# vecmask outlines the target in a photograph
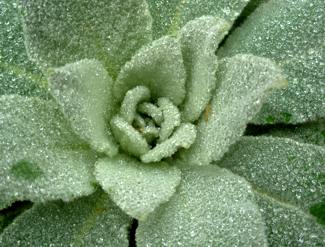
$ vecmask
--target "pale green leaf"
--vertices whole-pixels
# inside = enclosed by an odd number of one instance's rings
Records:
[[[90,1],[86,0],[73,1],[67,0],[52,1],[48,0],[30,0],[26,1],[21,1],[22,5],[24,20],[26,43],[30,56],[35,60],[44,66],[55,67],[61,66],[86,58],[95,58],[103,62],[112,76],[115,77],[123,64],[130,59],[133,54],[143,45],[151,41],[151,17],[145,0],[114,0],[110,1],[102,0],[94,0]]]
[[[141,156],[141,161],[146,163],[153,162],[157,162],[165,158],[171,157],[174,154],[181,148],[188,149],[192,145],[195,140],[196,136],[196,128],[193,124],[187,123],[182,123],[179,128],[177,128],[171,137],[164,141],[158,144],[153,148],[149,151]]]
[[[164,119],[163,114],[160,108],[159,108],[155,105],[151,103],[145,102],[139,105],[137,110],[141,113],[146,115],[152,118],[157,125],[161,124]]]
[[[274,63],[267,59],[262,58],[250,55],[238,55],[231,58],[227,58],[220,61],[217,73],[217,89],[212,101],[206,108],[205,112],[199,121],[197,137],[194,143],[183,155],[185,159],[197,164],[202,165],[208,164],[213,160],[219,160],[228,149],[230,145],[236,142],[244,132],[246,125],[254,116],[259,111],[264,99],[271,89],[282,87],[285,83],[280,71]]]
[[[224,47],[218,54],[221,56],[232,56],[239,53],[249,53],[269,58],[273,60],[281,66],[288,78],[289,86],[286,90],[275,92],[268,98],[259,115],[254,119],[254,123],[265,123],[284,122],[297,123],[311,120],[315,120],[319,117],[325,117],[325,97],[324,66],[325,58],[324,33],[325,1],[321,0],[285,0],[281,1],[275,0],[270,0],[263,4],[237,29],[231,34]]]
[[[17,218],[0,236],[0,244],[2,247],[21,246],[50,246],[54,247],[65,246],[101,246],[105,247],[128,246],[128,229],[131,224],[131,219],[126,215],[110,201],[105,193],[101,192],[97,192],[89,197],[84,197],[68,203],[60,202],[50,202],[43,204],[37,204]]]
[[[166,34],[174,34],[183,26],[189,21],[194,20],[194,19],[205,15],[209,15],[217,17],[222,18],[230,22],[232,22],[238,17],[242,10],[246,5],[250,1],[246,0],[233,0],[231,1],[227,0],[209,1],[187,0],[176,0],[172,1],[168,0],[148,0],[149,8],[151,13],[153,17],[153,34],[155,39]]]
[[[79,136],[90,144],[92,148],[100,152],[103,152],[110,156],[114,156],[117,152],[117,147],[107,125],[108,121],[112,116],[114,109],[112,94],[112,89],[113,81],[99,61],[85,59],[54,70],[50,77],[50,91],[61,107],[65,115],[71,124],[74,130]]]
[[[108,192],[113,201],[128,214],[133,217],[140,220],[144,220],[150,213],[154,211],[157,206],[169,200],[170,197],[174,194],[176,186],[180,183],[180,170],[176,167],[163,162],[157,163],[145,164],[126,156],[121,155],[113,158],[100,159],[96,164],[95,176],[104,190]]]
[[[307,247],[320,247],[325,245],[325,227],[317,223],[315,217],[285,203],[277,201],[277,200],[266,195],[256,193],[257,197],[257,201],[262,215],[265,221],[266,227],[266,232],[270,246],[284,246]]]
[[[134,120],[136,115],[137,115],[137,107],[139,103],[150,100],[151,96],[150,91],[147,87],[141,86],[137,86],[132,89],[128,91],[127,92],[124,98],[120,108],[120,113],[121,115],[128,124],[132,124],[133,120]]]
[[[59,110],[57,105],[49,101],[45,101],[35,98],[29,98],[13,95],[0,97],[0,206],[6,206],[15,200],[23,200],[42,201],[56,199],[70,200],[76,197],[92,193],[94,189],[92,184],[94,180],[92,172],[96,157],[88,148],[84,143],[80,141],[72,131],[62,114]]]
[[[248,183],[243,179],[226,170],[211,166],[204,166],[206,167],[192,168],[183,171],[181,183],[177,190],[176,194],[171,198],[169,202],[159,207],[155,212],[148,216],[147,220],[139,223],[136,236],[137,246],[141,247],[160,246],[252,246],[267,246],[266,237],[264,233],[265,227],[258,208],[254,201],[254,196]]]
[[[45,83],[41,73],[37,68],[34,63],[30,62],[28,58],[25,50],[23,32],[17,4],[15,0],[2,0],[0,3],[0,95],[7,94],[17,94],[33,96],[46,96],[46,90],[42,89]]]
[[[150,89],[151,95],[153,100],[156,100],[160,97],[165,97],[171,100],[175,105],[179,105],[184,100],[185,94],[185,72],[180,45],[176,39],[169,37],[164,37],[146,46],[139,50],[137,54],[122,68],[120,73],[114,86],[114,96],[119,104],[123,99],[127,91],[139,85],[143,85]]]
[[[325,146],[325,119],[320,119],[319,121],[306,123],[304,124],[293,126],[281,126],[281,128],[275,128],[270,130],[270,131],[266,134],[271,136],[289,138],[295,140],[299,142],[303,142],[322,146]]]
[[[216,86],[216,81],[217,59],[215,52],[223,38],[227,33],[231,26],[227,21],[209,16],[205,16],[189,22],[181,29],[179,36],[181,44],[184,62],[187,74],[186,87],[186,96],[182,111],[182,117],[184,121],[191,122],[197,120],[210,100]]]
[[[323,246],[325,242],[325,227],[317,223],[320,220],[311,215],[312,208],[325,200],[325,150],[321,147],[314,145],[299,143],[289,139],[282,138],[260,137],[244,137],[228,151],[224,159],[219,165],[229,168],[234,172],[244,177],[253,185],[255,193],[257,197],[259,206],[267,227],[268,240],[271,246]]]
[[[163,120],[160,126],[159,137],[158,143],[164,142],[164,141],[168,139],[173,132],[175,128],[179,126],[181,123],[181,116],[177,106],[176,106],[167,98],[159,98],[157,103],[162,112],[163,116]]]
[[[123,118],[118,116],[114,116],[111,121],[111,127],[115,138],[121,146],[123,150],[129,154],[136,156],[138,156],[144,154],[149,151],[150,147],[147,142],[145,138],[131,125]]]
[[[241,175],[254,185],[254,188],[284,202],[288,203],[305,211],[309,211],[309,208],[314,204],[321,202],[325,197],[325,149],[319,146],[301,143],[285,138],[257,137],[242,137],[235,145],[230,148],[229,152],[224,158],[220,165],[230,169],[235,173]]]

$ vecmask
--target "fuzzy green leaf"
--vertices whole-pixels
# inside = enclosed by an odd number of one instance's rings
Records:
[[[268,237],[269,246],[287,246],[304,247],[325,246],[325,227],[317,223],[315,217],[307,213],[303,212],[297,208],[287,204],[278,201],[265,195],[256,193],[258,204],[266,225],[266,233]]]
[[[145,162],[146,163],[153,162],[157,162],[165,158],[171,157],[174,154],[181,148],[185,148],[187,149],[192,145],[195,140],[196,136],[196,127],[192,124],[188,123],[184,124],[183,122],[180,127],[176,129],[172,136],[166,140],[158,144],[153,148],[149,151],[141,156],[141,161]]]
[[[215,52],[220,42],[227,33],[231,26],[227,21],[209,16],[204,16],[188,23],[181,29],[179,37],[180,39],[185,67],[187,72],[186,89],[187,94],[183,106],[182,117],[184,121],[191,122],[197,120],[210,100],[216,86],[216,81],[217,59]]]
[[[127,91],[137,86],[142,85],[150,89],[151,95],[154,100],[156,100],[160,97],[165,97],[171,100],[175,105],[179,105],[184,100],[185,94],[185,72],[180,45],[176,39],[169,37],[164,37],[146,46],[139,50],[137,54],[122,68],[120,73],[114,86],[114,96],[119,103],[122,101]]]
[[[137,156],[144,154],[149,151],[150,147],[147,142],[145,138],[131,125],[123,118],[118,116],[114,116],[111,121],[111,126],[114,136],[124,151],[132,155]]]
[[[263,4],[236,30],[231,34],[224,47],[218,54],[221,56],[230,56],[241,53],[249,53],[269,58],[275,61],[281,67],[288,78],[289,86],[286,90],[275,92],[268,98],[259,115],[252,121],[259,124],[280,122],[287,123],[295,123],[315,120],[319,117],[325,117],[325,107],[324,60],[325,56],[324,41],[325,0],[312,0],[308,1],[300,0],[270,0]]]
[[[325,151],[322,147],[314,145],[299,143],[289,139],[282,138],[260,137],[244,137],[232,147],[229,152],[219,164],[246,178],[254,186],[254,192],[257,196],[259,205],[267,226],[267,234],[270,245],[275,246],[322,246],[325,242],[325,227],[318,224],[318,219],[311,215],[311,209],[320,203],[325,199]]]
[[[45,204],[37,204],[17,218],[0,236],[0,245],[4,247],[15,246],[51,246],[55,247],[62,246],[104,246],[102,247],[128,246],[128,229],[131,223],[131,219],[127,216],[109,200],[107,195],[102,192],[98,192],[88,197],[81,198],[70,203],[58,202],[49,202]]]
[[[159,137],[158,143],[160,143],[168,139],[173,132],[175,128],[179,126],[181,123],[181,116],[179,111],[177,107],[167,98],[159,98],[157,103],[162,112],[163,116],[163,120],[160,126]]]
[[[0,95],[7,94],[16,94],[34,96],[46,96],[47,94],[43,87],[45,83],[41,73],[37,68],[34,63],[30,62],[27,56],[24,44],[24,40],[22,27],[17,4],[16,1],[9,0],[0,1]]]
[[[84,140],[91,144],[92,148],[100,152],[103,152],[110,156],[114,156],[117,152],[117,147],[107,126],[108,119],[110,119],[114,110],[112,95],[112,88],[113,82],[102,65],[98,61],[85,59],[72,64],[68,64],[63,67],[54,70],[50,78],[50,91],[61,107],[65,115],[70,122],[75,132]]]
[[[76,197],[92,193],[94,189],[92,184],[94,180],[92,173],[92,167],[95,162],[95,155],[88,150],[87,146],[77,138],[59,110],[57,105],[52,102],[33,98],[27,98],[20,96],[0,96],[0,199],[0,207],[4,207],[16,200],[23,200],[42,201],[56,199],[70,200]]]
[[[238,17],[242,10],[246,5],[250,1],[246,0],[231,0],[233,1],[225,0],[211,1],[183,0],[148,0],[149,8],[151,13],[153,17],[153,34],[155,38],[168,34],[174,34],[183,26],[189,21],[194,20],[194,19],[205,15],[209,15],[217,17],[222,18],[230,22],[232,22]]]
[[[325,195],[325,149],[319,146],[300,143],[284,138],[258,137],[243,137],[230,149],[228,154],[224,158],[221,165],[244,177],[255,186],[257,190],[260,190],[274,197],[308,211],[313,204],[321,202]]]
[[[106,67],[112,76],[115,77],[123,64],[130,59],[133,54],[143,45],[151,41],[151,17],[145,0],[114,0],[110,1],[102,0],[94,0],[90,1],[86,0],[73,1],[67,0],[52,1],[48,0],[30,0],[26,1],[21,1],[23,12],[25,29],[26,43],[30,56],[39,63],[46,67],[57,67],[86,58],[94,58],[100,60]]]
[[[274,63],[267,59],[262,58],[250,55],[238,55],[231,58],[227,58],[220,61],[217,74],[217,89],[212,101],[207,107],[204,114],[199,120],[197,138],[193,145],[183,153],[183,157],[187,160],[200,165],[207,165],[213,160],[219,160],[228,149],[230,145],[236,142],[244,132],[246,125],[254,116],[259,110],[265,97],[270,90],[285,85],[285,81],[282,76],[280,71]]]
[[[178,188],[176,193],[169,202],[161,206],[143,222],[139,222],[139,226],[137,230],[136,238],[138,246],[219,246],[267,246],[266,237],[264,233],[265,227],[257,206],[254,201],[254,196],[248,183],[243,179],[226,170],[211,166],[197,168],[193,168],[183,171],[181,184]]]
[[[319,121],[306,123],[304,124],[293,126],[281,126],[281,128],[275,128],[270,130],[270,131],[266,134],[271,136],[288,138],[301,142],[313,144],[323,146],[325,146],[325,119],[320,119]]]
[[[156,207],[162,203],[166,202],[174,194],[176,186],[180,183],[180,170],[174,166],[170,166],[166,163],[162,162],[158,163],[144,164],[136,160],[126,156],[117,156],[111,159],[102,159],[97,162],[95,174],[97,179],[104,190],[108,192],[113,201],[129,215],[140,220],[144,220],[149,213],[153,212]]]

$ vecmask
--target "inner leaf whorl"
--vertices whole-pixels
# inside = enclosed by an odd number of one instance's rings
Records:
[[[131,89],[126,93],[121,105],[119,113],[113,117],[110,123],[113,134],[119,144],[124,151],[134,156],[139,157],[142,161],[146,163],[159,161],[172,155],[181,147],[187,148],[194,142],[196,135],[196,130],[194,125],[187,123],[186,126],[191,126],[184,128],[185,125],[181,123],[181,115],[177,107],[167,97],[161,97],[155,101],[151,97],[150,90],[145,86],[140,85]]]

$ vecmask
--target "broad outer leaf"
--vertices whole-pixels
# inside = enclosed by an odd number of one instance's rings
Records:
[[[313,204],[321,202],[325,197],[325,149],[319,146],[301,143],[285,138],[257,137],[242,137],[229,151],[222,161],[221,165],[244,177],[253,184],[257,190],[262,191],[271,196],[298,207],[303,210],[308,211]]]
[[[282,202],[280,202],[275,199],[262,194],[257,194],[257,202],[263,217],[265,219],[266,229],[266,233],[268,237],[269,246],[287,246],[304,247],[325,246],[325,227],[317,223],[315,217],[307,213],[303,212],[297,208]]]
[[[258,198],[258,203],[260,207],[266,223],[269,242],[272,246],[323,246],[325,242],[325,227],[318,224],[316,218],[310,214],[311,207],[325,199],[325,150],[321,147],[314,145],[299,143],[289,139],[282,138],[260,137],[244,137],[232,147],[219,165],[230,169],[235,173],[244,177],[254,186],[254,192]]]
[[[215,52],[219,44],[227,33],[231,26],[228,22],[223,19],[216,18],[211,16],[203,16],[187,23],[181,30],[179,36],[181,44],[184,62],[187,74],[186,85],[186,97],[183,106],[182,117],[184,121],[192,122],[197,120],[210,100],[216,86],[216,81],[217,59]]]
[[[117,147],[109,130],[107,125],[109,120],[112,116],[114,109],[115,111],[112,96],[112,89],[113,81],[99,61],[85,59],[54,70],[50,78],[50,91],[61,107],[66,117],[71,124],[75,132],[84,140],[91,144],[92,148],[100,152],[103,152],[110,156],[114,156],[117,152]]]
[[[69,203],[59,202],[49,202],[45,204],[37,204],[17,218],[0,236],[0,245],[4,247],[15,246],[51,246],[55,247],[62,246],[101,246],[105,247],[128,246],[128,229],[131,223],[131,219],[127,216],[109,200],[107,195],[102,192],[98,192],[90,196],[82,198]]]
[[[276,88],[283,87],[285,83],[280,71],[274,63],[267,59],[262,58],[250,55],[238,55],[231,58],[227,58],[220,61],[217,74],[217,89],[211,103],[207,106],[204,115],[199,119],[197,138],[193,145],[183,153],[183,158],[199,165],[207,165],[213,160],[219,160],[228,149],[230,145],[236,142],[244,132],[246,125],[254,116],[259,110],[265,97],[270,90]]]
[[[246,5],[250,1],[246,0],[231,0],[233,1],[225,0],[211,1],[183,0],[148,0],[149,8],[151,13],[153,17],[153,34],[155,39],[166,34],[174,34],[183,26],[189,21],[193,20],[204,15],[208,15],[217,17],[222,18],[230,22],[232,22],[238,17],[242,10]]]
[[[175,166],[171,166],[165,162],[145,164],[140,162],[135,159],[125,156],[120,155],[111,159],[109,158],[99,160],[96,164],[96,168],[95,175],[104,190],[108,192],[113,201],[128,214],[133,217],[140,220],[144,220],[148,214],[154,211],[157,206],[169,200],[170,197],[174,194],[176,186],[180,183],[180,170]]]
[[[44,66],[56,67],[77,61],[84,58],[95,58],[104,63],[112,76],[116,76],[121,66],[143,45],[151,41],[151,17],[145,0],[114,0],[110,1],[102,0],[80,0],[76,1],[64,0],[53,1],[49,0],[28,0],[26,1],[21,1],[24,15],[26,42],[29,53],[32,58]]]
[[[254,201],[254,196],[248,183],[243,179],[226,170],[211,166],[195,168],[193,167],[183,171],[181,184],[178,188],[176,193],[169,202],[161,206],[143,222],[139,222],[139,226],[137,230],[136,238],[138,246],[220,246],[267,246],[266,237],[264,233],[265,227],[257,206]]]
[[[7,94],[17,94],[35,96],[46,96],[46,92],[43,88],[45,83],[40,72],[37,68],[34,63],[30,62],[28,58],[25,50],[23,34],[19,13],[16,1],[10,0],[2,0],[0,3],[0,95]]]
[[[176,39],[166,36],[155,41],[139,50],[136,55],[132,57],[131,61],[127,62],[121,71],[114,86],[114,96],[119,104],[122,100],[127,91],[137,86],[142,85],[150,89],[152,98],[156,100],[160,97],[165,97],[172,101],[175,105],[179,105],[185,99],[185,82],[186,76],[182,56],[180,44]]]
[[[249,53],[269,58],[275,61],[284,71],[287,76],[289,87],[285,90],[275,92],[268,98],[259,115],[254,119],[253,123],[272,123],[276,122],[293,123],[304,122],[310,120],[314,120],[320,117],[325,117],[325,90],[324,71],[325,56],[324,37],[325,1],[321,0],[312,0],[308,1],[300,0],[269,0],[267,3],[263,4],[232,34],[226,42],[223,50],[217,54],[221,56],[230,56],[241,53]]]
[[[74,134],[58,108],[53,102],[45,101],[35,98],[26,98],[21,96],[11,95],[11,96],[0,96],[0,207],[8,206],[13,200],[23,200],[42,201],[56,199],[70,200],[76,197],[92,193],[94,189],[92,183],[94,179],[92,175],[92,167],[95,162],[95,156]]]
[[[325,146],[325,119],[320,119],[319,121],[306,123],[304,124],[293,126],[281,126],[281,128],[275,128],[268,132],[267,135],[271,135],[271,136],[288,138],[301,142],[313,144],[323,146]]]

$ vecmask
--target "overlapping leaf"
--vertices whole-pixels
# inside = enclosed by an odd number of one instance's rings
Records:
[[[183,171],[181,184],[178,188],[176,193],[169,202],[159,207],[155,212],[148,216],[147,220],[139,223],[136,236],[138,246],[235,246],[267,246],[266,236],[264,234],[265,227],[257,206],[254,201],[254,197],[249,185],[245,180],[237,176],[226,170],[216,167],[206,166],[204,167],[194,168]]]
[[[85,59],[72,64],[68,64],[63,67],[54,70],[50,78],[50,91],[61,107],[66,117],[71,124],[75,132],[92,146],[97,151],[105,153],[110,156],[114,156],[117,152],[117,147],[107,126],[108,119],[110,119],[114,110],[112,94],[112,88],[113,82],[111,78],[103,67],[98,61]]]
[[[78,196],[89,194],[93,192],[93,184],[92,167],[95,162],[95,155],[89,150],[87,146],[74,135],[65,119],[54,103],[45,101],[35,98],[27,98],[20,96],[0,96],[0,173],[1,177],[0,184],[0,207],[8,206],[13,200],[25,200],[42,201],[60,198],[66,200],[70,200]]]
[[[193,145],[189,149],[183,153],[183,157],[187,160],[200,165],[207,165],[213,160],[219,160],[228,149],[230,145],[237,141],[243,133],[247,124],[259,110],[267,94],[271,89],[285,86],[286,84],[280,71],[274,63],[267,59],[262,58],[249,55],[239,55],[220,61],[217,76],[217,89],[211,103],[207,106],[204,115],[199,119],[197,138]]]
[[[299,142],[303,142],[322,146],[325,146],[325,119],[320,119],[319,121],[306,123],[304,124],[293,126],[281,126],[281,128],[275,128],[270,130],[267,134],[268,135],[279,137],[289,138],[295,140]]]
[[[258,195],[260,205],[267,224],[270,241],[276,245],[297,246],[304,244],[304,246],[317,246],[309,243],[324,243],[324,239],[325,228],[316,223],[316,218],[312,216],[309,212],[313,205],[320,203],[325,197],[325,149],[319,146],[301,143],[285,138],[257,137],[244,137],[232,147],[219,165],[230,169],[235,173],[244,177],[254,186],[254,192]]]
[[[126,215],[109,200],[107,195],[101,192],[96,192],[95,194],[68,203],[60,202],[50,202],[43,204],[37,204],[17,218],[0,236],[0,245],[4,247],[15,246],[104,246],[114,247],[117,246],[128,246],[128,229],[131,223],[131,219]]]
[[[81,0],[77,1],[61,0],[54,2],[50,0],[30,0],[26,1],[21,1],[24,15],[25,34],[27,47],[31,57],[44,66],[61,66],[86,58],[96,58],[105,64],[112,77],[115,77],[123,64],[130,59],[134,52],[147,42],[151,41],[151,17],[147,7],[147,3],[143,0],[115,0],[111,1],[99,0]]]
[[[317,223],[315,217],[296,208],[268,197],[264,195],[257,195],[257,201],[266,224],[266,233],[268,237],[269,246],[292,246],[299,247],[324,246],[325,242],[325,227]]]
[[[43,88],[45,81],[34,63],[30,62],[28,58],[25,50],[23,32],[19,15],[19,13],[16,1],[10,0],[4,0],[0,2],[0,95],[7,94],[17,94],[39,96],[46,96],[46,92]]]
[[[211,16],[203,16],[187,23],[181,30],[179,35],[185,67],[187,73],[186,86],[186,97],[183,106],[182,117],[184,121],[192,122],[198,119],[200,115],[211,98],[216,86],[216,80],[217,60],[215,52],[219,44],[230,28],[231,24],[223,19],[216,18]]]
[[[247,0],[231,0],[233,1],[225,0],[211,1],[183,0],[176,0],[172,1],[166,0],[148,0],[149,8],[151,13],[153,17],[153,34],[155,38],[168,34],[173,34],[176,32],[189,21],[193,20],[204,15],[208,15],[217,17],[222,18],[232,23],[239,15],[248,2]]]
[[[173,194],[180,181],[180,170],[176,167],[163,162],[157,163],[145,164],[126,156],[117,156],[111,159],[105,159],[99,160],[96,164],[96,170],[95,174],[97,179],[105,191],[109,193],[113,201],[127,213],[133,217],[138,219],[143,220],[147,217],[149,213],[153,212],[158,205],[167,201]]]
[[[153,42],[139,50],[133,58],[122,68],[120,73],[114,86],[114,96],[118,102],[121,102],[126,92],[136,86],[142,85],[148,87],[151,93],[152,99],[156,100],[160,97],[166,97],[176,105],[179,105],[184,100],[185,94],[185,72],[180,45],[176,39],[166,36]]]
[[[283,1],[271,0],[263,4],[232,34],[226,42],[224,48],[217,54],[221,56],[232,56],[239,53],[249,53],[269,58],[273,60],[283,68],[284,72],[288,77],[289,87],[285,90],[275,92],[268,98],[259,115],[254,121],[256,123],[275,123],[273,122],[294,123],[303,122],[325,116],[325,99],[324,64],[325,60],[324,34],[325,2],[322,0],[313,0],[309,1],[299,0],[285,0]]]

